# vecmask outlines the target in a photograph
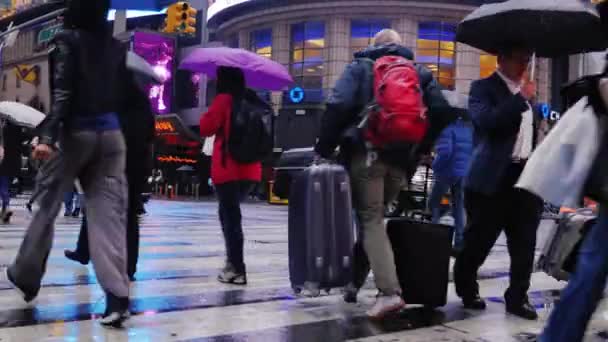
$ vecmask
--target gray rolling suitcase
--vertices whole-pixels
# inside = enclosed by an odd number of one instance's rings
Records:
[[[292,287],[296,293],[306,290],[310,295],[315,296],[319,295],[321,289],[329,290],[333,288],[345,286],[352,279],[352,271],[353,249],[356,238],[351,199],[350,181],[346,170],[341,166],[333,164],[321,164],[312,166],[299,173],[292,185],[289,198],[288,238],[289,242],[289,270]]]
[[[590,209],[581,209],[574,213],[565,214],[558,219],[558,223],[554,226],[548,236],[541,255],[538,260],[537,267],[544,272],[558,280],[563,281],[567,281],[575,268],[579,248],[586,234],[596,221],[596,216]]]

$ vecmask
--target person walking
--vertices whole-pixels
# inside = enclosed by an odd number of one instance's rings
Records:
[[[536,120],[530,103],[536,95],[536,83],[526,77],[531,55],[526,49],[513,48],[500,54],[498,58],[498,70],[488,78],[472,83],[469,102],[469,109],[474,126],[475,149],[468,174],[465,179],[465,203],[469,224],[465,233],[464,248],[458,256],[454,268],[454,277],[457,295],[461,297],[465,308],[483,310],[487,306],[479,294],[479,286],[476,280],[478,270],[484,262],[502,231],[506,234],[509,254],[511,258],[510,285],[505,294],[506,312],[530,320],[537,319],[537,314],[527,297],[533,265],[537,229],[540,223],[543,203],[539,198],[524,190],[514,187],[535,145],[536,131]]]
[[[441,203],[444,195],[450,190],[451,195],[451,202],[452,214],[454,218],[454,230],[453,255],[457,254],[462,249],[463,245],[465,223],[464,194],[463,180],[468,168],[471,157],[473,147],[473,129],[466,110],[462,110],[460,118],[444,130],[437,141],[435,148],[436,156],[432,165],[434,178],[435,182],[429,200],[429,205],[432,215],[432,222],[438,224],[441,217]]]
[[[401,297],[401,289],[398,278],[393,253],[384,222],[385,204],[390,202],[398,195],[407,173],[416,168],[417,160],[409,157],[416,154],[413,148],[383,151],[377,159],[368,163],[368,154],[358,126],[361,121],[360,112],[373,100],[373,87],[374,79],[369,63],[385,56],[399,56],[411,61],[414,57],[413,52],[402,46],[400,36],[395,30],[386,29],[376,34],[374,46],[355,54],[355,61],[348,66],[335,86],[323,117],[319,141],[314,149],[322,158],[330,158],[334,156],[336,147],[340,144],[340,157],[350,174],[352,189],[353,202],[363,240],[355,246],[355,277],[346,289],[345,300],[349,302],[356,301],[357,292],[364,282],[369,272],[369,264],[374,273],[375,281],[380,293],[374,305],[367,313],[371,318],[381,318],[392,312],[400,310],[406,305]],[[420,66],[416,66],[424,96],[425,104],[429,109],[429,118],[432,128],[427,134],[433,142],[445,126],[438,128],[436,123],[441,121],[434,113],[449,113],[449,105],[441,93],[440,87],[429,71]]]
[[[579,252],[574,272],[571,276],[566,287],[561,293],[560,299],[550,316],[547,324],[537,341],[544,342],[579,342],[583,341],[588,324],[603,297],[608,277],[608,250],[606,246],[608,242],[608,203],[601,202],[597,222],[586,235]],[[597,5],[605,34],[608,34],[608,2],[603,1]],[[608,96],[601,90],[601,100],[595,102],[603,104],[604,108],[608,108]],[[608,145],[608,140],[604,137],[602,144],[604,152]],[[604,75],[608,74],[608,66],[605,66]]]
[[[120,116],[121,127],[125,137],[127,149],[126,166],[126,175],[128,187],[127,228],[126,236],[127,246],[127,274],[131,282],[135,280],[139,255],[140,226],[139,216],[143,207],[142,193],[148,178],[152,173],[152,145],[155,133],[154,118],[150,103],[143,89],[145,84],[138,82],[139,91],[131,96],[132,105],[130,111]],[[65,250],[64,254],[66,258],[84,265],[88,264],[90,260],[90,252],[88,240],[88,224],[85,212],[84,214],[75,251]]]
[[[44,193],[41,202],[45,204],[36,212],[28,228],[15,260],[6,269],[7,280],[21,294],[26,302],[30,302],[38,296],[53,240],[54,222],[61,207],[62,196],[73,186],[76,177],[81,182],[87,204],[86,213],[89,226],[88,236],[91,249],[91,257],[98,280],[107,297],[105,311],[100,321],[103,326],[121,327],[124,320],[128,318],[129,292],[129,281],[126,270],[126,184],[124,172],[126,151],[125,142],[120,128],[119,113],[129,112],[129,100],[135,86],[132,73],[126,69],[126,49],[121,43],[113,38],[106,21],[110,5],[110,0],[71,0],[66,11],[63,31],[54,38],[50,59],[52,79],[52,107],[39,132],[39,143],[32,154],[35,159],[46,160],[54,153],[52,146],[59,140],[62,151],[62,163],[55,169],[56,174]]]
[[[10,187],[13,181],[19,174],[21,170],[22,156],[22,144],[25,140],[25,136],[22,132],[21,128],[8,121],[2,126],[2,143],[3,157],[0,163],[0,197],[2,201],[2,209],[0,213],[0,219],[3,223],[8,224],[13,214],[10,208]]]
[[[219,218],[222,228],[226,246],[227,260],[225,266],[218,276],[218,282],[240,285],[247,285],[246,267],[243,254],[244,244],[240,203],[246,198],[255,184],[261,181],[262,169],[260,161],[247,164],[242,164],[235,161],[231,155],[227,145],[230,138],[232,118],[234,117],[235,105],[241,104],[245,98],[249,103],[255,103],[261,106],[267,106],[253,91],[246,89],[244,75],[241,69],[228,67],[219,67],[217,71],[217,95],[208,110],[200,119],[200,132],[203,137],[210,137],[215,135],[212,158],[211,177],[219,202]]]

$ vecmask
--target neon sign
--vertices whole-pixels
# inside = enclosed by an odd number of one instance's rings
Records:
[[[178,163],[195,164],[198,162],[197,161],[193,159],[187,158],[183,158],[175,156],[160,156],[156,158],[159,162],[170,163]]]
[[[299,103],[303,102],[305,95],[305,94],[304,90],[300,87],[295,87],[289,91],[289,97],[292,103],[298,104]]]
[[[175,127],[174,126],[171,122],[163,121],[157,121],[155,124],[155,128],[158,133],[175,133],[176,131]]]

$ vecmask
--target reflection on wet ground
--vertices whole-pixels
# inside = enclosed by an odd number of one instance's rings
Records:
[[[150,214],[143,219],[141,261],[132,289],[131,319],[125,331],[105,331],[93,321],[104,309],[104,299],[91,268],[69,262],[63,256],[63,250],[75,246],[79,225],[79,220],[59,218],[55,243],[41,295],[36,304],[30,307],[23,304],[0,276],[0,341],[256,341],[303,342],[350,341],[373,342],[404,341],[419,342],[444,341],[475,342],[526,341],[532,339],[540,330],[549,311],[559,295],[559,290],[563,285],[541,274],[534,274],[531,301],[541,313],[540,322],[526,322],[505,314],[502,294],[508,283],[508,258],[502,238],[480,273],[482,295],[488,299],[489,307],[485,313],[463,310],[450,285],[449,304],[437,311],[413,306],[381,322],[369,321],[364,312],[373,303],[376,292],[371,278],[359,298],[360,304],[352,305],[343,303],[339,291],[317,298],[295,297],[288,282],[286,208],[260,204],[247,204],[244,210],[247,267],[249,272],[249,286],[241,287],[220,284],[214,279],[224,260],[223,244],[213,202],[196,203],[160,202],[153,201],[147,208]],[[7,265],[13,257],[22,237],[28,217],[27,213],[17,210],[15,224],[0,228],[0,264]],[[602,316],[591,325],[589,341],[604,340],[608,326]]]

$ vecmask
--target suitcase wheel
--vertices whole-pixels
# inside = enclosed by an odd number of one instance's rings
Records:
[[[304,285],[303,294],[304,295],[308,297],[319,297],[321,293],[321,291],[317,283],[306,282]]]
[[[292,289],[294,293],[294,294],[299,295],[302,291],[302,289],[298,287],[294,287],[296,286],[292,287]]]

